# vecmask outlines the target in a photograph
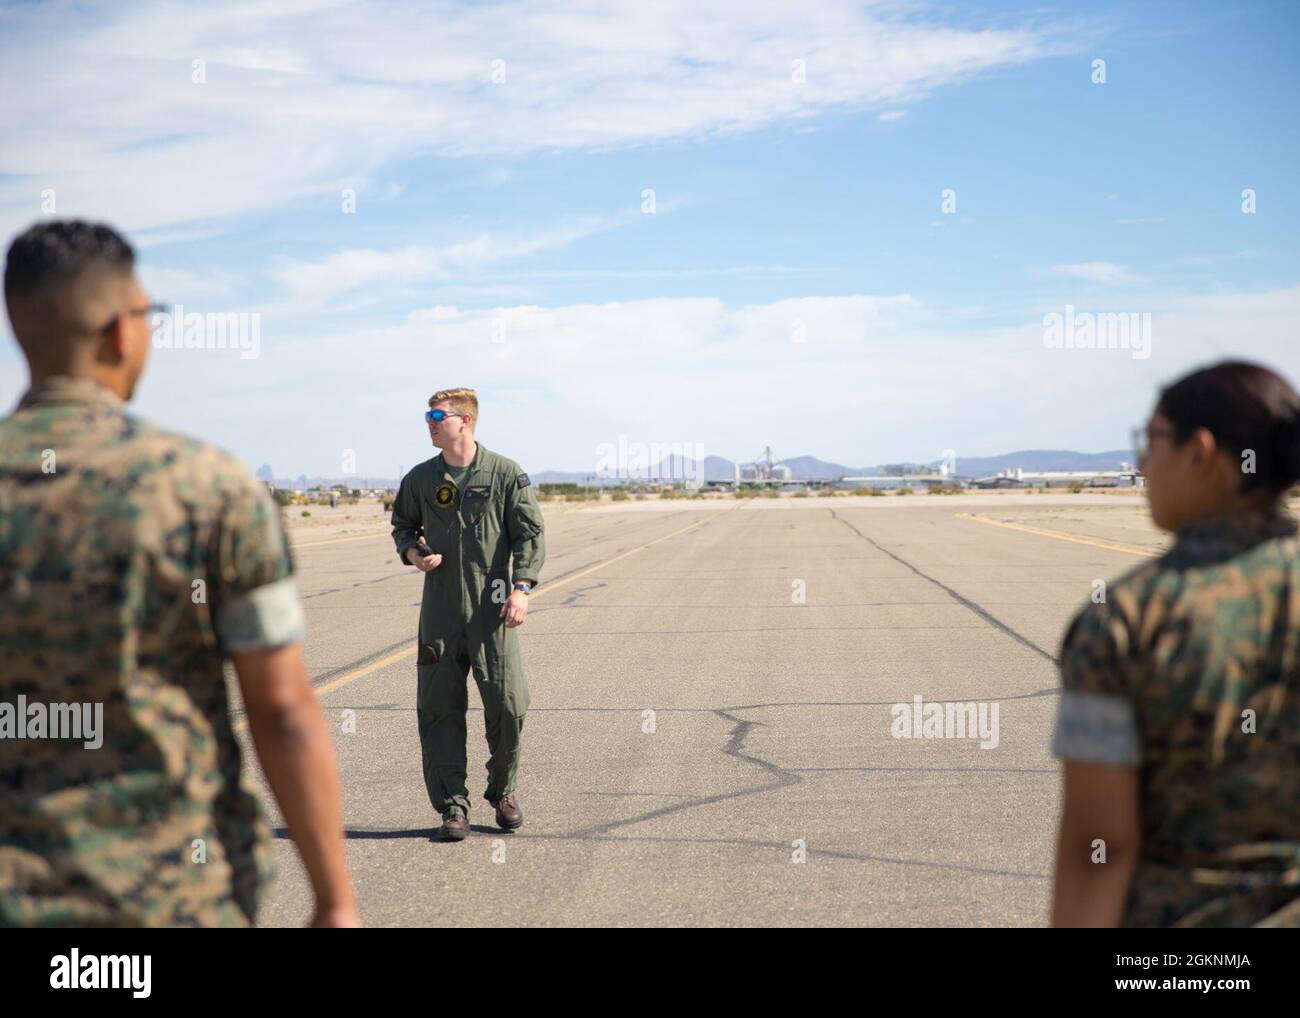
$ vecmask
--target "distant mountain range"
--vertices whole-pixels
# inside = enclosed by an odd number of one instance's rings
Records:
[[[1066,450],[1021,450],[994,456],[956,459],[956,475],[965,478],[981,478],[1018,467],[1028,471],[1066,471],[1117,470],[1134,459],[1130,450],[1084,453]],[[821,460],[812,456],[802,455],[775,461],[788,467],[796,480],[835,480],[842,477],[873,477],[902,471],[915,472],[937,470],[940,461],[936,459],[927,463],[906,462],[857,467]],[[654,466],[634,473],[634,477],[644,479],[701,476],[692,469],[693,461],[683,457],[669,457]],[[703,461],[702,479],[706,481],[732,480],[735,476],[733,460],[708,455]],[[594,473],[544,471],[531,476],[539,483],[591,483]]]
[[[1083,453],[1066,450],[1021,450],[994,456],[956,459],[956,477],[981,478],[1019,467],[1027,471],[1066,471],[1119,470],[1124,463],[1132,464],[1133,454],[1130,450]],[[598,478],[594,472],[539,471],[530,475],[534,483],[616,483],[620,480],[644,480],[701,477],[705,481],[729,481],[735,477],[735,462],[719,456],[706,456],[702,462],[702,474],[696,471],[694,461],[684,457],[670,456],[651,466],[631,471],[628,478]],[[834,480],[845,476],[870,477],[897,472],[897,468],[918,472],[938,469],[939,460],[923,463],[899,463],[862,467],[852,467],[804,455],[775,461],[789,467],[795,480]],[[397,478],[348,476],[329,478],[300,475],[297,479],[273,478],[276,487],[301,490],[312,487],[343,484],[353,488],[396,488]],[[261,480],[271,481],[275,474],[268,464],[256,471]]]

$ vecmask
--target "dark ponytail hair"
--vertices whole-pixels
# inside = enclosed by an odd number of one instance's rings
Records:
[[[1155,410],[1171,422],[1179,442],[1185,441],[1197,428],[1206,428],[1223,448],[1239,457],[1246,449],[1255,451],[1255,473],[1243,473],[1242,492],[1263,489],[1282,495],[1300,479],[1300,396],[1284,377],[1261,365],[1238,361],[1226,361],[1195,371],[1162,390]]]

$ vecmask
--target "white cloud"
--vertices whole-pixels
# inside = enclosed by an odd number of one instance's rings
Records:
[[[345,296],[361,302],[376,302],[391,294],[392,289],[418,285],[424,288],[454,280],[460,281],[477,272],[541,253],[561,249],[581,239],[641,219],[639,213],[628,211],[609,216],[586,216],[528,233],[510,234],[484,233],[438,245],[408,245],[394,249],[344,249],[318,259],[284,259],[269,274],[284,292],[266,311],[273,313],[299,313],[327,308]]]
[[[909,110],[891,110],[879,114],[876,119],[879,121],[887,122],[898,121],[908,116]]]
[[[1257,359],[1300,381],[1293,323],[1300,318],[1300,288],[1212,294],[1138,292],[1130,306],[1153,313],[1151,357],[1137,360],[1126,350],[1055,350],[1044,348],[1041,310],[931,308],[908,294],[820,296],[734,307],[714,298],[670,298],[596,304],[516,305],[474,310],[448,304],[430,307],[381,327],[328,332],[328,317],[265,322],[260,359],[247,361],[225,351],[154,351],[137,410],[162,422],[234,449],[256,466],[267,460],[281,471],[331,472],[345,449],[356,450],[360,472],[389,475],[430,455],[419,414],[430,392],[447,385],[473,384],[484,402],[482,439],[535,469],[591,469],[597,446],[624,434],[634,441],[701,442],[708,452],[730,457],[753,456],[769,443],[780,457],[808,453],[854,466],[938,456],[945,447],[969,457],[1025,448],[1121,449],[1131,427],[1146,417],[1159,386],[1200,365],[1229,356]],[[19,393],[18,371],[0,370],[0,401],[9,406]],[[796,318],[806,324],[801,343],[791,327]]]
[[[673,0],[665,3],[612,5],[571,0],[473,5],[390,0],[385,3],[143,3],[95,6],[37,5],[6,10],[0,54],[8,80],[29,83],[0,93],[0,175],[0,224],[11,233],[36,215],[41,189],[55,189],[59,214],[104,216],[130,231],[212,221],[320,198],[336,208],[338,189],[369,179],[393,159],[418,155],[507,156],[565,149],[599,149],[751,130],[779,122],[797,123],[823,112],[915,101],[937,87],[1039,57],[1047,47],[1042,30],[1026,28],[948,28],[923,9],[835,0],[811,5]],[[206,83],[192,83],[192,65],[205,60]],[[793,62],[803,61],[805,80],[794,81]]]
[[[139,266],[139,274],[142,283],[155,301],[179,302],[208,301],[236,296],[241,287],[241,280],[231,272],[210,270],[203,272],[154,265],[147,260],[142,259]]]
[[[1051,267],[1050,274],[1057,276],[1110,285],[1137,285],[1146,281],[1143,277],[1131,273],[1115,263],[1105,262],[1086,262],[1080,263],[1056,265]]]

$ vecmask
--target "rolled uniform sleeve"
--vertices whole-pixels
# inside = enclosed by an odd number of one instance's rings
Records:
[[[511,482],[506,504],[505,523],[511,549],[513,566],[512,580],[517,581],[527,581],[537,586],[545,557],[544,524],[542,514],[527,474],[520,472]]]
[[[1126,657],[1130,643],[1122,620],[1113,614],[1107,604],[1089,605],[1075,618],[1064,638],[1061,655],[1062,692],[1052,744],[1053,754],[1065,760],[1116,766],[1139,766],[1141,759],[1141,741]]]
[[[422,518],[419,502],[415,492],[415,484],[412,474],[409,473],[401,480],[391,516],[392,535],[399,559],[403,564],[411,565],[407,557],[407,552],[418,544],[422,535]]]
[[[293,576],[293,565],[278,508],[263,486],[246,477],[227,495],[215,533],[213,567],[208,581],[213,591],[213,621],[219,645],[223,654],[272,649],[302,640],[304,629],[304,616]]]

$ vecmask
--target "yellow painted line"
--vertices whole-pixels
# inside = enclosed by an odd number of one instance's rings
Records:
[[[958,517],[989,525],[996,526],[1046,537],[1144,557],[1159,557],[1161,553],[1125,545],[1072,535],[1063,534],[1059,532],[996,520],[970,513],[957,513]]]
[[[534,594],[530,594],[530,603],[557,589],[696,527],[708,522],[705,518],[673,531],[654,540],[624,552],[542,587]],[[318,698],[328,692],[367,676],[392,664],[415,655],[418,647],[411,647],[387,655],[360,668],[336,678],[315,689]],[[247,719],[241,719],[234,727],[235,732],[245,730],[248,725]]]
[[[318,697],[328,691],[366,676],[405,658],[412,656],[416,653],[416,648],[407,648],[387,655],[361,668],[355,670],[337,678],[316,689]]]

